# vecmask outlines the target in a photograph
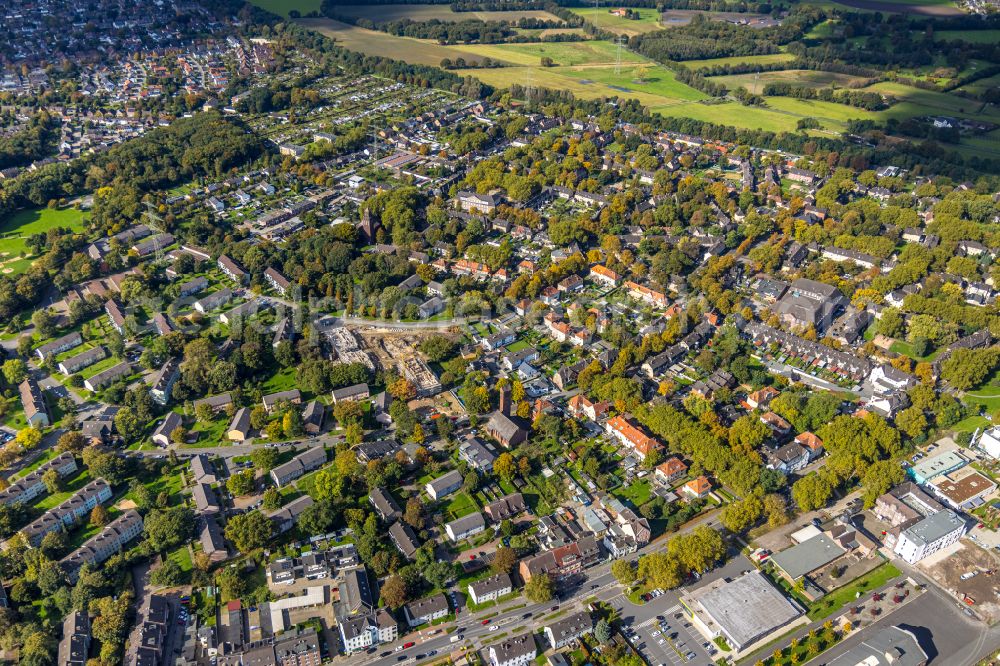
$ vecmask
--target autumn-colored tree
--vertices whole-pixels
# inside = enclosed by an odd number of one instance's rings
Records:
[[[408,596],[406,584],[400,576],[396,575],[391,575],[381,587],[381,601],[388,607],[395,610],[404,605],[408,600]]]
[[[89,520],[92,527],[101,527],[105,525],[109,522],[109,514],[106,508],[103,505],[97,504],[91,512]]]

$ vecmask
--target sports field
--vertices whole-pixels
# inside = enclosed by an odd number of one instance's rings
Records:
[[[44,233],[54,227],[68,228],[76,232],[82,232],[84,228],[82,212],[74,208],[56,209],[45,208],[32,210],[23,210],[6,217],[0,224],[0,273],[21,273],[32,264],[32,259],[25,256],[28,252],[26,239],[33,234]]]
[[[488,11],[453,12],[450,5],[442,4],[373,4],[367,5],[359,4],[357,5],[338,5],[335,10],[342,15],[378,21],[392,21],[404,19],[410,19],[416,22],[434,20],[454,22],[475,19],[486,21],[502,21],[515,22],[523,17],[563,23],[560,18],[544,10]]]
[[[711,77],[712,81],[726,85],[730,90],[741,86],[754,93],[760,94],[766,85],[772,83],[792,83],[800,86],[820,88],[835,85],[841,88],[866,81],[862,78],[839,73],[808,70],[793,70],[768,71],[767,72]]]
[[[622,35],[631,36],[662,29],[657,10],[653,8],[641,8],[635,9],[640,15],[640,19],[629,19],[611,14],[611,7],[599,7],[597,8],[571,8],[572,12],[580,16],[598,28]]]

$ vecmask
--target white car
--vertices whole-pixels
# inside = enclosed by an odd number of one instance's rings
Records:
[[[665,644],[665,640],[661,638],[657,641],[659,645],[663,645]]]
[[[651,631],[651,636],[659,636],[660,634],[660,632],[658,631],[653,631],[652,633]]]
[[[496,631],[499,628],[498,625],[490,625],[488,629],[492,632],[492,631]]]
[[[394,650],[396,652],[403,650],[403,646],[402,644],[397,646],[396,647]]]

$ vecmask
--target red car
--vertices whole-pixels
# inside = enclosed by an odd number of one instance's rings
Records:
[[[489,623],[489,619],[484,619],[481,623],[482,625],[486,625]]]
[[[411,641],[412,642],[408,642],[403,645],[403,649],[407,649],[414,646],[416,644],[415,643]]]

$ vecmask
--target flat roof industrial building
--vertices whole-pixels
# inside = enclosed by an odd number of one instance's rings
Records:
[[[711,639],[722,635],[735,651],[741,651],[758,640],[791,623],[802,615],[801,609],[785,597],[764,575],[757,571],[751,571],[733,580],[721,579],[681,597],[681,603],[701,632]]]

